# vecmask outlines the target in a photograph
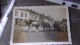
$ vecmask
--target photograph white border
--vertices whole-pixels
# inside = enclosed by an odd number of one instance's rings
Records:
[[[10,41],[10,45],[39,45],[44,44],[42,45],[49,44],[72,44],[71,36],[70,27],[69,15],[68,6],[53,6],[53,8],[66,8],[66,13],[67,21],[68,33],[68,42],[37,42],[33,43],[35,42],[31,43],[33,42],[29,43],[13,43],[13,36],[14,32],[13,34],[14,30],[14,20],[15,10],[18,9],[23,9],[21,8],[26,9],[28,7],[41,7],[41,6],[17,6],[13,8],[13,16],[12,25],[11,36]],[[42,8],[43,7],[45,6],[42,6]]]

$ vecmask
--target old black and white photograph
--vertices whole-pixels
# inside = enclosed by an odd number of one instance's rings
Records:
[[[13,37],[12,39],[13,43],[30,43],[45,42],[53,42],[54,43],[58,42],[62,43],[60,42],[67,43],[71,43],[70,27],[69,23],[69,19],[68,10],[66,6],[27,6],[23,7],[14,7],[13,12],[13,18],[12,23],[13,21],[12,26],[13,34],[12,38]]]

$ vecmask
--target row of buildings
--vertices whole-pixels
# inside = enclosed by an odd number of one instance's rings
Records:
[[[43,22],[41,21],[49,22],[51,25],[53,22],[53,18],[52,17],[48,15],[49,16],[45,16],[43,12],[43,14],[39,14],[39,13],[34,11],[30,9],[19,9],[15,10],[15,15],[14,16],[15,20],[15,24],[21,23],[19,24],[23,23],[21,24],[25,25],[25,22],[31,20],[35,22]]]

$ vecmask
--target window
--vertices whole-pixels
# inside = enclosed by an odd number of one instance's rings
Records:
[[[31,13],[28,14],[31,15]]]
[[[15,16],[18,16],[18,11],[15,11]]]
[[[25,13],[25,17],[27,17],[27,13]]]
[[[21,17],[23,17],[23,12],[21,12]]]

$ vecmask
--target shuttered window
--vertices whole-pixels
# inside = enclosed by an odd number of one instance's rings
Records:
[[[27,17],[27,13],[25,13],[25,17]]]
[[[21,17],[23,17],[23,12],[21,12]]]
[[[18,11],[15,11],[15,16],[18,16]]]

